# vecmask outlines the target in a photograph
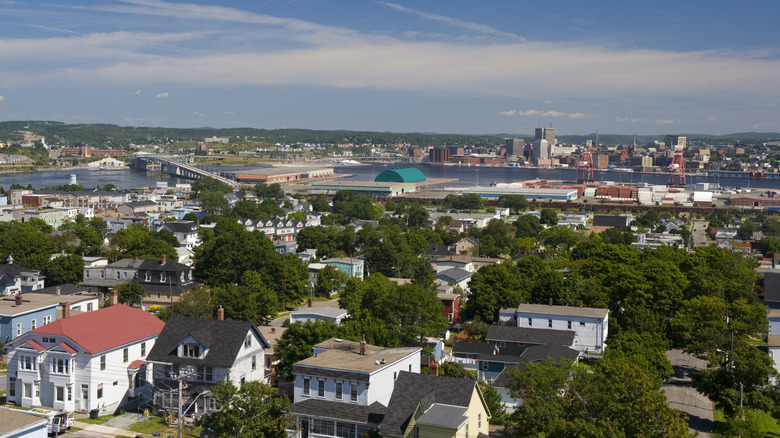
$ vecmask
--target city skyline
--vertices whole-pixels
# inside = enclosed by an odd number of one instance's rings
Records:
[[[53,2],[0,1],[0,120],[54,120],[69,123],[108,123],[131,126],[288,128],[470,134],[528,133],[552,125],[561,136],[595,132],[644,135],[680,133],[722,134],[752,131],[780,131],[780,89],[774,85],[780,74],[780,58],[772,21],[780,6],[764,2],[759,9],[733,4],[655,2],[648,6],[605,1],[596,8],[573,0],[543,5],[504,1],[484,3],[460,2],[271,1],[179,2],[150,0]]]

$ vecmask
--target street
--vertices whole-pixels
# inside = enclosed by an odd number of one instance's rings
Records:
[[[684,353],[681,349],[667,350],[667,355],[674,369],[675,373],[669,382],[664,383],[661,388],[666,394],[670,406],[687,414],[689,418],[689,428],[693,431],[699,431],[699,437],[710,437],[709,433],[712,429],[714,422],[713,404],[707,397],[697,392],[691,385],[691,372],[706,367],[706,361],[699,359],[692,355]]]

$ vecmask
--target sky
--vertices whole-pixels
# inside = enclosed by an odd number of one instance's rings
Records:
[[[765,0],[746,3],[717,0],[631,2],[606,0],[597,2],[572,1],[462,0],[399,1],[343,0],[121,0],[0,0],[0,120],[50,120],[68,123],[109,123],[123,126],[288,128],[468,134],[528,134],[538,127],[555,126],[557,135],[583,135],[593,133],[651,135],[680,134],[725,134],[739,132],[780,132],[780,36],[776,24],[780,2]]]

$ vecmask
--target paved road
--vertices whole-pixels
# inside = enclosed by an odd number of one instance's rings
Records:
[[[689,426],[692,431],[699,431],[699,437],[710,437],[709,433],[714,425],[713,406],[711,401],[705,396],[697,392],[691,385],[691,372],[706,367],[706,361],[699,359],[692,355],[684,353],[678,349],[666,352],[675,372],[673,378],[662,386],[662,390],[666,393],[670,406],[683,412],[689,416]]]
[[[692,228],[692,236],[694,247],[706,246],[706,238],[707,240],[706,231],[706,227],[708,223],[705,221],[693,221]]]

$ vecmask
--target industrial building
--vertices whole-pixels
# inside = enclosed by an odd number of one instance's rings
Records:
[[[528,201],[535,200],[544,201],[548,200],[557,201],[569,201],[577,199],[578,193],[577,189],[561,189],[539,188],[513,187],[476,187],[463,190],[463,194],[467,194],[474,193],[485,199],[497,199],[503,195],[523,195]]]
[[[380,197],[389,197],[416,191],[417,187],[415,183],[398,182],[378,182],[342,181],[334,181],[325,183],[317,183],[312,185],[312,190],[319,191],[324,191],[328,194],[333,194],[340,190],[351,190],[355,196],[366,195]]]

